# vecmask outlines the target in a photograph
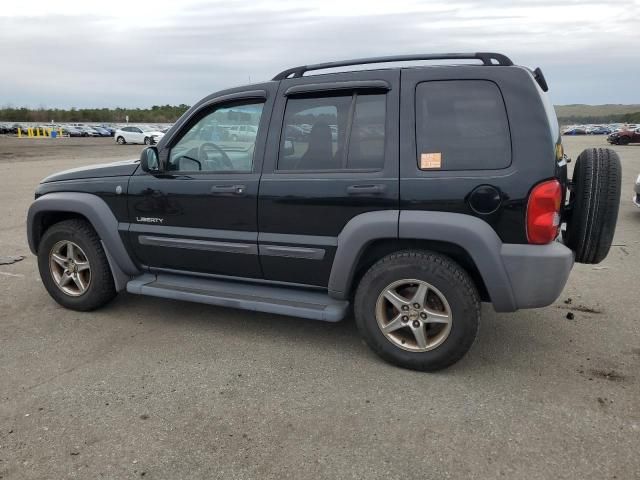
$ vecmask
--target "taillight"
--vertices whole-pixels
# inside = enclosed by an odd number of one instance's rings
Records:
[[[559,212],[562,198],[562,191],[560,183],[556,179],[543,182],[534,187],[529,197],[527,209],[527,238],[529,243],[536,244],[547,244],[554,240],[558,234],[560,223],[560,216]]]

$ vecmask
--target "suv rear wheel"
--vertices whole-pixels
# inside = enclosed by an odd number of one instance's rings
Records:
[[[425,251],[403,251],[386,256],[371,267],[361,280],[356,293],[354,309],[357,326],[368,345],[379,355],[386,360],[401,367],[424,371],[434,371],[448,367],[462,358],[472,345],[477,333],[480,314],[480,302],[476,288],[467,273],[457,264],[449,258],[439,254]]]
[[[93,310],[105,304],[115,297],[116,293],[113,279],[103,247],[97,234],[88,222],[78,219],[71,219],[53,225],[44,233],[38,249],[38,267],[44,285],[49,293],[60,305],[73,310],[86,311]]]

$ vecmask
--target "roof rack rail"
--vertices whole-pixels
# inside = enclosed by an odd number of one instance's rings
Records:
[[[327,69],[348,66],[383,63],[412,61],[431,60],[444,60],[477,59],[482,61],[484,65],[510,66],[514,64],[508,57],[500,53],[482,52],[474,53],[456,53],[401,55],[364,58],[332,62],[321,63],[290,68],[279,73],[272,80],[282,80],[288,78],[298,78],[308,71]]]

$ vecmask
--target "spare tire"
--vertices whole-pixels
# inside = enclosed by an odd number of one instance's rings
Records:
[[[617,153],[610,149],[602,148],[591,148],[583,151],[578,157],[573,175],[570,203],[571,211],[564,236],[565,244],[575,252],[575,261],[580,263],[595,264],[601,262],[608,254],[614,235],[620,201],[621,183],[621,164]]]

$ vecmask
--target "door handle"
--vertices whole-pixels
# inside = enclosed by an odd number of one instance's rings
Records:
[[[386,190],[386,186],[382,184],[360,184],[356,185],[351,185],[347,187],[347,192],[349,195],[370,194],[382,194]]]
[[[211,187],[211,195],[244,195],[246,191],[246,185],[215,185]]]

